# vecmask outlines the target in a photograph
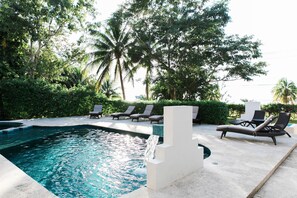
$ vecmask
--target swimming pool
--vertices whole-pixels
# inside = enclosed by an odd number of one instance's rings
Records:
[[[1,154],[11,161],[22,170],[59,197],[117,197],[135,190],[146,184],[146,175],[139,174],[134,171],[144,166],[143,161],[143,154],[146,147],[146,139],[138,136],[116,133],[93,127],[86,126],[76,127],[34,128],[16,132],[12,132],[0,135],[0,142],[2,147]],[[5,141],[9,146],[3,147]]]

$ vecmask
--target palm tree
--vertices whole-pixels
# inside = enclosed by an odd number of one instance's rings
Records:
[[[281,78],[273,89],[272,91],[274,95],[274,101],[278,101],[285,104],[288,104],[289,102],[294,103],[297,97],[297,88],[293,81],[289,81],[285,78]]]
[[[145,77],[144,81],[145,87],[146,99],[149,100],[150,96],[150,86],[152,81],[154,68],[155,70],[154,62],[158,62],[158,56],[157,56],[155,51],[158,50],[158,43],[153,41],[152,35],[146,34],[141,33],[143,32],[137,32],[135,29],[133,33],[134,38],[135,36],[135,41],[134,46],[130,51],[130,58],[131,56],[133,62],[138,64],[134,68],[135,71],[141,67],[145,69]]]
[[[90,63],[90,65],[99,65],[98,67],[97,74],[99,74],[98,83],[99,87],[101,86],[102,82],[110,76],[110,71],[114,69],[114,78],[119,77],[122,92],[122,96],[124,100],[126,99],[124,85],[124,72],[129,80],[133,79],[133,75],[135,71],[131,68],[133,68],[133,64],[128,55],[128,51],[131,46],[132,48],[132,41],[130,37],[129,30],[128,32],[126,26],[119,17],[114,17],[108,21],[107,26],[102,34],[102,32],[95,30],[91,31],[92,35],[97,36],[96,43],[92,46],[95,48],[95,52],[91,52],[93,59]]]
[[[114,98],[119,97],[119,93],[118,95],[117,90],[119,88],[113,88],[113,83],[109,80],[111,79],[106,79],[108,80],[104,81],[102,85],[100,90],[102,94],[103,93],[107,98]]]
[[[95,90],[95,81],[92,75],[89,75],[88,71],[84,69],[77,67],[67,67],[63,69],[63,71],[59,77],[59,79],[56,79],[52,81],[63,85],[67,87],[68,89],[73,87],[80,86],[80,85],[83,86],[93,87]]]

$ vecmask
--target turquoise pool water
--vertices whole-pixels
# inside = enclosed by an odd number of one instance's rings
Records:
[[[140,137],[105,131],[101,129],[90,127],[68,127],[66,128],[34,128],[0,135],[0,143],[2,147],[0,153],[29,175],[56,195],[60,197],[117,197],[135,190],[146,184],[146,175],[137,175],[134,171],[143,166],[143,155],[146,145],[146,139]]]

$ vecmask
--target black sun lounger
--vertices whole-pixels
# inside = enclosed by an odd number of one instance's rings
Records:
[[[90,118],[94,117],[98,117],[98,119],[100,115],[102,118],[102,105],[94,105],[94,108],[92,112],[89,112]]]
[[[193,123],[197,123],[201,124],[201,120],[198,117],[199,107],[197,106],[193,106],[193,107],[192,117]],[[163,115],[153,115],[149,117],[149,119],[151,123],[155,121],[155,122],[159,123],[162,119],[163,121]]]
[[[146,107],[143,113],[141,114],[134,114],[130,115],[130,117],[132,120],[132,122],[135,118],[138,122],[140,118],[149,118],[151,116],[152,112],[154,106],[152,105],[146,105]]]
[[[126,117],[131,115],[133,111],[135,108],[135,106],[129,106],[125,112],[112,113],[111,115],[113,119],[115,118],[119,119],[121,117],[127,116]]]
[[[247,126],[252,126],[254,128],[259,125],[263,123],[265,121],[264,119],[265,115],[265,111],[261,110],[255,110],[252,120],[243,120],[239,119],[233,120],[230,121],[230,124],[239,125],[249,127]]]
[[[270,123],[278,117],[272,116],[270,116],[266,121],[255,128],[241,126],[227,125],[222,125],[218,126],[216,130],[218,131],[222,131],[221,138],[225,137],[227,132],[231,132],[254,136],[271,137],[275,145],[276,145],[276,136],[281,136],[286,134],[290,137],[289,133],[288,133],[284,130],[288,123],[289,123],[290,117],[290,113],[280,113],[276,122],[273,126],[269,126]]]
[[[162,119],[163,121],[163,115],[153,115],[149,117],[150,122],[152,125],[152,122],[156,122],[159,123]]]

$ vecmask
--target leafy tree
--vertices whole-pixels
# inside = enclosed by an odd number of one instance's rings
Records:
[[[93,0],[80,0],[76,1],[68,0],[55,1],[49,0],[33,0],[29,1],[17,0],[12,1],[8,0],[2,0],[1,3],[0,14],[1,20],[0,24],[1,30],[1,42],[5,48],[5,51],[10,51],[13,58],[14,57],[19,56],[22,60],[22,70],[23,74],[31,78],[38,78],[51,71],[58,69],[56,62],[56,60],[52,61],[52,59],[59,59],[64,56],[63,53],[67,53],[70,49],[64,46],[72,46],[69,43],[69,35],[80,29],[82,24],[86,19],[86,14],[92,12],[93,8],[92,6]],[[11,63],[8,67],[12,68],[15,66]],[[6,62],[10,58],[6,56]],[[19,52],[15,50],[19,48]],[[12,41],[14,44],[10,45]]]
[[[73,45],[69,43],[69,36],[75,31],[81,29],[87,15],[93,12],[93,0],[79,0],[75,1],[69,0],[62,0],[58,1],[48,0],[33,0],[29,1],[17,0],[1,0],[0,7],[0,83],[6,78],[15,78],[22,77],[49,80],[55,79],[56,76],[61,74],[63,70],[70,62],[80,60],[74,56],[79,54],[74,52]],[[0,89],[0,110],[4,109],[1,91]],[[72,57],[71,61],[69,58],[70,53]]]
[[[96,39],[93,45],[94,51],[90,53],[93,58],[89,65],[98,66],[97,73],[99,75],[98,82],[99,88],[103,81],[111,76],[110,72],[114,70],[114,78],[118,77],[120,81],[123,99],[126,100],[124,85],[124,74],[129,79],[127,80],[133,79],[133,72],[134,74],[133,65],[131,59],[128,54],[129,52],[129,48],[132,46],[133,42],[130,37],[130,34],[125,23],[118,17],[114,17],[109,20],[106,27],[103,32],[95,29],[91,29],[91,33]]]
[[[266,64],[263,62],[257,62],[256,59],[261,57],[261,53],[259,48],[260,42],[256,41],[250,36],[239,37],[238,35],[226,35],[224,29],[230,20],[228,13],[227,1],[219,1],[213,2],[209,0],[158,0],[142,1],[132,0],[123,6],[123,11],[133,30],[135,35],[150,35],[149,39],[145,39],[140,42],[145,43],[154,43],[152,53],[141,53],[142,58],[148,56],[148,60],[154,59],[156,63],[159,75],[156,81],[170,83],[168,85],[169,99],[192,99],[203,95],[201,91],[209,88],[209,84],[216,85],[218,81],[225,81],[238,79],[251,80],[253,76],[265,74],[264,68]],[[191,86],[195,87],[204,86],[200,89],[190,91],[188,81],[194,78],[189,78],[185,77],[181,81],[180,76],[183,70],[190,71],[195,71],[196,77],[195,82]],[[184,77],[191,74],[184,73]],[[176,76],[175,73],[181,73]]]
[[[111,98],[115,98],[119,97],[119,93],[118,95],[117,90],[119,88],[115,88],[114,89],[113,84],[110,80],[111,79],[108,79],[104,81],[101,87],[100,92],[106,96],[106,97],[110,99]]]
[[[24,61],[24,50],[28,41],[27,34],[27,30],[25,27],[29,24],[22,18],[9,6],[9,2],[2,0],[0,6],[0,80],[4,78],[12,78],[17,76],[22,75],[20,71]]]
[[[294,82],[293,81],[289,81],[285,78],[283,78],[279,80],[275,86],[272,91],[274,96],[274,101],[277,101],[286,104],[291,103],[293,104],[297,98],[297,88]]]

